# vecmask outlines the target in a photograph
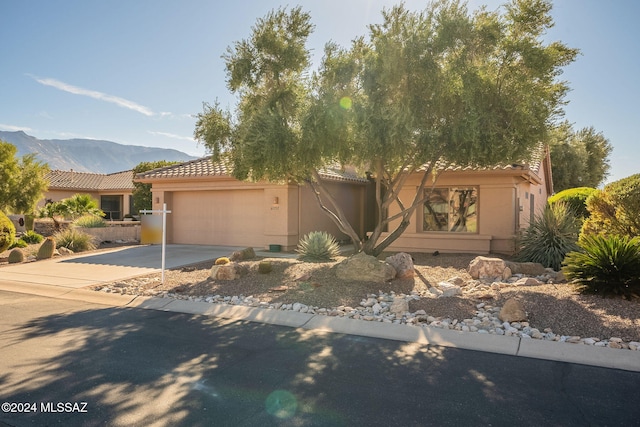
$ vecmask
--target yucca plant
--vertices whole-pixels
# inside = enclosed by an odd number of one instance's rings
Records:
[[[330,261],[336,258],[340,253],[339,246],[334,237],[328,233],[323,231],[314,231],[304,236],[299,242],[296,251],[299,254],[298,259],[305,261],[317,262]]]
[[[58,247],[65,247],[75,252],[81,252],[95,249],[96,247],[94,243],[94,237],[88,234],[73,228],[69,228],[54,235],[54,239],[56,242]]]
[[[583,251],[570,252],[565,259],[563,271],[567,278],[581,287],[583,291],[600,294],[604,297],[609,294],[621,295],[629,299],[633,293],[640,294],[640,238],[630,238],[626,236],[610,236],[595,235],[591,236],[583,236],[580,240],[579,245]]]
[[[579,224],[574,212],[563,202],[558,202],[551,205],[546,205],[544,211],[540,214],[535,216],[533,221],[525,231],[520,241],[521,249],[517,257],[520,261],[540,263],[544,266],[559,270],[567,253],[578,250],[577,242],[578,238]]]

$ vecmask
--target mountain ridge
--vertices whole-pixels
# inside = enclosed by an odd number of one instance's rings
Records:
[[[35,153],[38,160],[49,165],[52,170],[73,170],[79,172],[84,172],[108,174],[132,169],[141,162],[150,162],[163,160],[170,161],[188,161],[198,158],[174,149],[120,144],[112,141],[76,138],[64,140],[56,139],[42,140],[27,134],[23,131],[0,131],[0,140],[13,144],[17,149],[17,155],[21,156],[31,153]]]

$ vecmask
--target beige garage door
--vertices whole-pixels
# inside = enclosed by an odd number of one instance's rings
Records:
[[[243,246],[259,247],[264,245],[264,214],[263,207],[264,203],[263,190],[244,190],[240,191],[205,191],[183,192],[174,193],[171,209],[172,237],[172,242],[180,244],[197,244]]]

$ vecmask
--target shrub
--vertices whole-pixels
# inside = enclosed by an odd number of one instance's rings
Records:
[[[47,237],[41,245],[37,252],[36,259],[39,260],[53,258],[56,247],[56,240],[52,237]]]
[[[304,236],[299,242],[296,250],[299,260],[317,262],[330,261],[340,255],[340,250],[335,238],[326,232],[314,231]]]
[[[640,235],[640,198],[640,173],[611,183],[605,186],[603,190],[594,192],[586,201],[590,215],[583,225],[582,230],[582,235],[614,235],[634,237]]]
[[[552,196],[548,200],[549,204],[554,204],[558,202],[565,202],[572,211],[577,215],[583,218],[587,218],[590,215],[586,205],[587,198],[592,194],[597,191],[595,188],[585,187],[578,187],[564,190]]]
[[[18,239],[13,242],[9,248],[9,249],[18,248],[24,248],[28,247],[28,243],[21,239]]]
[[[563,271],[566,277],[582,287],[583,291],[593,293],[601,293],[603,297],[609,294],[622,295],[628,299],[633,293],[640,294],[640,238],[630,238],[626,236],[584,236],[579,244],[583,251],[570,252],[565,259]]]
[[[215,265],[225,265],[230,263],[231,262],[229,258],[227,257],[220,257],[215,260]]]
[[[24,262],[25,258],[24,254],[20,248],[14,248],[10,253],[8,258],[8,262],[9,264],[18,263]]]
[[[73,224],[78,227],[89,228],[103,228],[107,226],[107,225],[104,219],[96,215],[85,215],[75,220]]]
[[[15,227],[10,219],[0,210],[0,252],[3,252],[9,248],[13,243],[15,239],[15,234],[16,232]]]
[[[32,230],[28,230],[21,236],[20,240],[21,240],[28,244],[34,244],[41,243],[44,238],[43,236],[39,234]]]
[[[566,254],[579,249],[577,245],[578,233],[578,222],[573,213],[564,202],[558,202],[552,205],[547,205],[541,214],[535,216],[533,221],[525,231],[520,242],[521,249],[517,257],[520,261],[540,263],[544,266],[559,270]]]
[[[271,272],[272,270],[272,266],[271,262],[267,261],[260,261],[258,265],[258,272],[261,274],[267,274]]]
[[[58,245],[58,247],[64,247],[73,251],[74,252],[81,252],[89,250],[94,250],[96,247],[94,243],[94,237],[88,234],[73,228],[70,228],[55,234],[54,238]]]

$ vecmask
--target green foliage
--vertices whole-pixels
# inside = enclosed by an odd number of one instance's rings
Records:
[[[267,274],[271,272],[272,270],[272,265],[270,261],[260,261],[258,265],[258,272],[261,274]]]
[[[590,213],[582,228],[582,235],[586,236],[598,234],[605,235],[616,235],[634,237],[640,235],[640,179],[640,174],[636,174],[611,183],[601,190],[594,192],[587,200],[587,208]]]
[[[15,234],[16,232],[15,227],[10,219],[0,210],[0,252],[4,251],[12,245],[15,239]]]
[[[50,236],[45,239],[38,250],[36,257],[37,260],[48,259],[53,257],[56,249],[56,243],[55,236],[53,237]]]
[[[548,198],[548,204],[553,204],[559,202],[565,202],[571,210],[577,215],[583,219],[589,217],[589,212],[586,205],[587,198],[592,194],[597,191],[595,188],[585,187],[580,187],[576,188],[572,188],[561,191]]]
[[[534,220],[525,231],[520,243],[521,249],[517,256],[520,261],[529,262],[536,262],[558,271],[567,253],[577,250],[578,230],[578,223],[573,213],[564,202],[558,202],[552,205],[547,205],[542,213],[535,216]]]
[[[132,207],[133,213],[138,214],[140,210],[147,209],[152,209],[152,199],[151,184],[147,184],[138,182],[134,182],[134,189],[132,193],[133,201],[133,205]],[[146,172],[155,169],[170,166],[181,162],[173,161],[163,161],[145,162],[141,162],[133,168],[134,175],[140,173]]]
[[[48,186],[46,175],[49,170],[48,165],[36,161],[36,155],[32,153],[16,158],[17,149],[14,145],[0,140],[0,210],[10,210],[17,213],[29,213],[33,212],[37,203],[42,197]]]
[[[410,12],[400,5],[383,11],[382,23],[369,26],[369,36],[357,38],[348,49],[329,42],[319,69],[313,72],[305,44],[313,29],[309,14],[298,8],[274,11],[256,23],[249,38],[235,43],[225,54],[228,87],[240,98],[234,113],[208,103],[198,116],[194,135],[217,159],[230,162],[235,178],[279,182],[287,180],[311,184],[321,207],[352,240],[357,248],[376,255],[403,233],[421,202],[424,187],[434,171],[429,169],[410,200],[400,200],[400,188],[406,181],[403,175],[416,172],[424,165],[455,163],[461,166],[490,166],[527,159],[546,136],[548,122],[559,112],[568,86],[557,79],[562,67],[573,61],[578,51],[557,42],[545,44],[541,37],[552,25],[550,1],[512,2],[503,13],[482,10],[472,15],[457,0],[430,3],[423,12]],[[380,192],[377,212],[400,211],[392,218],[380,215],[370,239],[363,242],[320,179],[318,171],[334,162],[370,171]],[[390,235],[378,243],[384,229],[390,230]]]
[[[632,294],[640,295],[640,238],[630,238],[626,236],[607,236],[596,235],[583,237],[579,243],[582,251],[570,252],[565,259],[563,271],[567,278],[577,284],[586,292],[601,294],[603,297],[609,294],[621,295],[629,298]]]
[[[334,237],[323,231],[314,231],[304,236],[299,242],[296,251],[299,254],[298,259],[305,261],[317,262],[330,261],[340,255],[340,248]]]
[[[20,248],[14,248],[10,253],[8,258],[8,262],[9,264],[18,263],[24,262],[25,258],[25,256],[23,252]]]
[[[67,229],[57,233],[53,236],[59,247],[64,247],[73,251],[74,252],[81,252],[95,249],[96,247],[94,243],[94,237],[88,234],[73,228]]]
[[[552,171],[554,188],[558,191],[576,187],[598,187],[607,176],[610,168],[608,157],[612,151],[613,147],[601,133],[597,133],[593,127],[585,128],[575,132],[569,123],[565,121],[550,131],[549,142],[552,163]]]
[[[14,240],[14,242],[10,245],[8,249],[20,248],[24,248],[28,247],[28,243],[21,238],[20,239]]]
[[[230,263],[231,262],[229,258],[227,257],[220,257],[216,259],[214,264],[217,265],[225,265]]]
[[[84,215],[74,221],[73,224],[78,227],[89,228],[103,228],[107,226],[106,221],[102,218],[98,216],[89,214],[90,215]]]
[[[43,236],[39,234],[32,230],[27,230],[21,237],[20,239],[29,244],[34,244],[42,242],[44,238]]]
[[[104,212],[99,209],[99,201],[95,199],[88,194],[76,194],[68,198],[64,199],[60,202],[65,206],[66,212],[65,218],[71,219],[75,219],[88,214],[103,217],[105,216]]]

